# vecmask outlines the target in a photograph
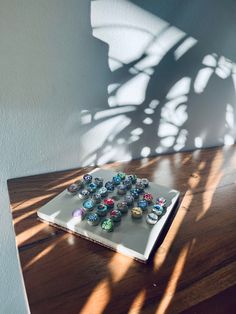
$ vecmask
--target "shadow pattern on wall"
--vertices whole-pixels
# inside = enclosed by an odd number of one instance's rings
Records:
[[[169,23],[128,1],[93,1],[91,8],[91,20],[94,36],[109,45],[108,63],[111,71],[111,82],[108,86],[108,103],[104,103],[102,110],[98,111],[95,103],[93,108],[81,110],[81,122],[83,130],[81,153],[81,161],[83,166],[94,164],[103,164],[110,161],[119,160],[129,160],[134,158],[151,156],[162,153],[186,150],[234,143],[236,131],[234,122],[235,108],[236,66],[232,61],[214,52],[209,51],[209,47]]]

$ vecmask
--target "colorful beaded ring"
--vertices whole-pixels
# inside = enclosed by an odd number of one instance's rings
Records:
[[[126,177],[131,180],[132,184],[135,184],[137,180],[137,176],[133,174],[129,175]]]
[[[138,180],[135,185],[136,189],[140,192],[138,193],[142,193],[144,191],[145,187],[142,181],[140,180]]]
[[[124,198],[124,200],[127,204],[129,206],[133,205],[134,201],[134,197],[131,195],[126,195]]]
[[[148,202],[145,200],[140,200],[140,202],[139,200],[137,204],[138,206],[139,207],[144,211],[147,210],[148,206]]]
[[[114,190],[114,186],[113,182],[109,181],[108,180],[105,184],[105,186],[108,191],[109,192],[113,192]]]
[[[97,186],[96,184],[92,182],[92,183],[89,184],[87,188],[87,190],[91,193],[92,193],[96,192]]]
[[[90,213],[86,216],[87,222],[88,224],[94,226],[98,225],[100,220],[99,216],[95,213]]]
[[[134,189],[136,188],[130,190],[130,195],[131,195],[135,198],[133,199],[138,199],[139,197],[139,193],[138,189]]]
[[[109,208],[107,209],[112,209],[114,206],[114,200],[110,198],[106,199],[104,199],[104,204]]]
[[[166,199],[162,197],[158,197],[160,198],[157,198],[156,203],[164,207],[165,205],[166,207]]]
[[[123,201],[124,202],[118,202],[116,205],[118,210],[122,213],[123,213],[123,214],[128,212],[128,207],[127,202]]]
[[[92,175],[88,174],[85,174],[83,177],[84,182],[87,184],[91,182],[92,180]]]
[[[108,192],[107,188],[105,187],[101,187],[98,191],[98,193],[102,196],[100,197],[104,197],[107,196]]]
[[[130,189],[132,187],[132,183],[131,179],[127,178],[123,181],[123,183],[126,187],[126,189]]]
[[[157,215],[160,216],[164,213],[164,209],[161,205],[157,204],[153,206],[152,211],[153,212]]]
[[[131,210],[131,216],[136,219],[139,218],[141,218],[143,214],[143,212],[141,208],[139,207],[133,207]]]
[[[80,190],[79,193],[79,198],[82,199],[87,199],[88,198],[90,194],[88,190],[84,189],[82,190]]]
[[[149,213],[146,218],[146,222],[149,224],[153,225],[157,223],[158,219],[158,216],[153,212],[151,213]]]
[[[79,222],[82,221],[85,215],[85,211],[84,208],[78,208],[74,210],[73,209],[72,215],[75,219],[79,221]]]
[[[146,200],[149,204],[152,203],[153,199],[153,195],[150,193],[145,193],[143,196],[143,200]]]
[[[122,181],[126,178],[126,174],[123,172],[118,172],[117,175],[118,176],[120,177]]]
[[[102,204],[97,206],[97,210],[96,212],[98,216],[102,217],[106,216],[106,215],[108,211],[108,209],[106,205]]]
[[[78,180],[73,183],[77,184],[78,188],[80,189],[84,187],[84,182],[82,180]]]
[[[117,186],[117,192],[119,195],[123,195],[126,194],[127,189],[126,185],[122,184],[121,184]]]
[[[92,211],[95,205],[95,203],[92,199],[88,199],[83,202],[83,207],[84,207],[86,211]]]
[[[106,218],[102,221],[101,226],[102,230],[106,231],[107,232],[112,232],[114,229],[114,224],[112,219],[110,218]]]
[[[71,194],[73,195],[77,193],[79,189],[77,184],[74,183],[72,184],[69,186],[68,185],[67,191]]]
[[[94,183],[98,186],[96,187],[102,187],[103,185],[103,178],[101,177],[95,177],[94,179]]]
[[[146,189],[149,185],[149,180],[146,178],[142,178],[141,181],[144,185],[144,186]]]
[[[119,222],[121,219],[122,214],[121,213],[119,210],[113,209],[110,213],[110,218],[115,222]]]
[[[101,194],[97,193],[96,193],[94,194],[93,195],[93,199],[95,202],[96,203],[100,203],[101,201]]]
[[[113,184],[115,185],[119,185],[121,182],[122,181],[120,176],[117,175],[113,177],[112,180]]]

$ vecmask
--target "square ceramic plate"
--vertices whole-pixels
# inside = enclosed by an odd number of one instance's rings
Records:
[[[178,200],[179,196],[179,192],[175,190],[171,190],[165,187],[150,182],[149,187],[144,191],[152,193],[155,199],[158,197],[164,197],[167,201],[167,208],[165,213],[155,225],[149,225],[146,221],[146,215],[150,211],[151,205],[140,220],[131,218],[130,209],[127,214],[122,215],[121,222],[116,224],[113,232],[102,231],[100,223],[98,226],[92,226],[87,223],[85,219],[78,223],[72,216],[73,210],[82,206],[83,202],[77,195],[73,196],[71,195],[65,190],[37,211],[38,216],[43,220],[57,227],[67,230],[94,242],[98,243],[111,249],[136,259],[143,262],[147,261],[154,246],[159,236]],[[97,168],[90,173],[95,177],[103,177],[105,182],[111,180],[116,173],[108,170],[104,170]],[[116,191],[112,193],[109,193],[109,197],[116,196],[116,202],[123,200],[124,196],[119,196]]]

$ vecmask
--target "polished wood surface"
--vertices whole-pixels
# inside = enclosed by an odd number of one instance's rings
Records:
[[[137,174],[141,177],[146,177],[155,182],[181,191],[180,205],[162,243],[158,243],[148,264],[143,264],[91,242],[60,230],[41,222],[37,219],[36,210],[62,191],[65,187],[90,169],[79,169],[9,180],[8,184],[17,243],[29,302],[32,313],[62,313],[69,314],[82,313],[86,314],[109,313],[178,313],[183,311],[187,313],[234,313],[236,308],[236,146],[228,148],[203,150],[192,153],[181,153],[123,163],[110,164],[103,167]]]

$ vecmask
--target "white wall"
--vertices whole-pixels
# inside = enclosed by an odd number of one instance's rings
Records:
[[[103,111],[98,113],[96,108],[92,108],[86,114],[82,123],[90,130],[83,133],[82,141],[84,154],[82,163],[86,165],[92,162],[101,164],[112,159],[128,159],[151,156],[162,153],[192,150],[198,148],[233,144],[236,138],[235,115],[236,66],[234,62],[236,45],[234,38],[236,27],[234,14],[236,6],[235,2],[231,0],[221,1],[210,0],[188,1],[163,0],[155,1],[132,0],[128,1],[116,0],[102,0],[92,2],[91,20],[94,36],[109,45],[108,57],[109,67],[111,71],[108,88],[108,105],[104,104]],[[89,152],[88,142],[93,141],[95,133],[101,135]],[[107,130],[105,135],[103,129]]]
[[[107,45],[92,37],[90,22],[90,1],[64,0],[42,0],[38,1],[22,0],[0,0],[0,171],[1,175],[0,190],[0,202],[1,206],[0,219],[0,313],[7,314],[20,314],[25,312],[23,291],[18,266],[6,184],[7,179],[15,177],[77,167],[79,166],[80,144],[80,111],[87,106],[92,106],[98,101],[106,101],[106,87],[107,83],[103,75],[108,70],[107,59]],[[97,59],[97,55],[104,55],[103,59]]]
[[[235,28],[232,12],[236,5],[231,1],[209,1],[207,8],[204,1],[195,1],[193,6],[182,4],[176,8],[175,1],[134,1],[112,0],[92,2],[92,12],[90,24],[90,0],[61,0],[0,0],[0,170],[1,174],[0,189],[0,313],[13,314],[25,313],[27,308],[24,302],[24,292],[19,271],[6,184],[7,179],[22,176],[76,167],[83,165],[152,155],[158,153],[231,143],[235,140],[234,114],[235,110],[235,64],[225,58],[234,59],[233,48]],[[210,15],[213,20],[215,14],[218,20],[208,24],[220,29],[209,27],[207,36],[205,30]],[[201,17],[205,28],[198,27]]]

